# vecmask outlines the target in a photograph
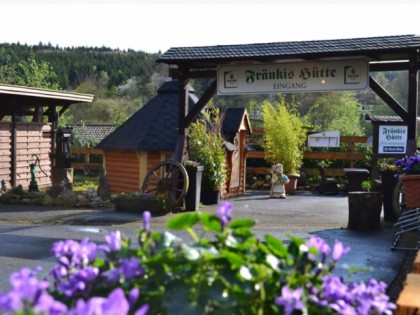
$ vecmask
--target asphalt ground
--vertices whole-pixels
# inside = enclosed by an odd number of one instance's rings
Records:
[[[250,218],[257,222],[253,230],[261,240],[268,233],[285,241],[289,239],[288,234],[307,239],[313,234],[323,238],[332,246],[337,239],[352,249],[337,265],[335,273],[348,279],[348,267],[366,268],[370,271],[358,271],[351,276],[350,281],[367,281],[372,278],[385,282],[391,291],[394,299],[398,294],[403,271],[407,269],[407,257],[410,251],[402,250],[391,250],[393,223],[384,222],[382,212],[380,229],[369,231],[351,230],[347,228],[348,218],[348,200],[345,194],[333,196],[320,196],[317,192],[299,191],[294,195],[290,195],[285,199],[269,199],[267,191],[249,191],[245,195],[227,200],[233,204],[233,217],[238,218]],[[48,257],[49,249],[54,242],[61,239],[81,239],[86,236],[95,241],[103,241],[105,235],[114,230],[120,230],[129,237],[135,237],[135,231],[142,227],[141,215],[137,213],[116,212],[113,207],[105,208],[65,208],[24,205],[16,205],[0,204],[0,278],[7,279],[11,271],[27,266],[44,265],[46,270],[53,265],[53,259]],[[176,214],[170,213],[152,218],[152,230],[166,230],[165,222]],[[207,212],[216,212],[219,205],[201,206],[200,211]],[[1,291],[7,290],[7,285],[5,280],[0,283]],[[188,238],[187,233],[178,233],[181,237]]]

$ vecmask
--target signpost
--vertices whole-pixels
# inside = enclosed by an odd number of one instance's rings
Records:
[[[369,75],[368,62],[366,59],[350,59],[346,60],[323,61],[309,62],[296,62],[240,65],[223,65],[218,67],[217,80],[218,85],[217,90],[219,95],[248,94],[246,93],[306,92],[325,91],[348,90],[361,90],[368,87],[368,73]]]
[[[406,154],[407,139],[408,131],[408,127],[401,125],[379,125],[379,133],[378,154],[396,154],[400,155],[402,154]]]

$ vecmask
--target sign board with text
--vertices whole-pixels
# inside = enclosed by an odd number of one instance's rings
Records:
[[[217,79],[218,86],[217,90],[219,95],[228,95],[254,93],[299,92],[333,91],[340,90],[361,90],[368,87],[368,61],[365,59],[348,59],[350,60],[303,62],[273,63],[263,64],[233,65],[218,66]]]
[[[308,146],[311,147],[325,147],[327,148],[332,147],[336,148],[340,146],[340,131],[325,131],[321,132],[315,133],[308,135]]]
[[[408,131],[408,127],[399,125],[379,125],[379,133],[378,154],[406,154],[407,137]]]

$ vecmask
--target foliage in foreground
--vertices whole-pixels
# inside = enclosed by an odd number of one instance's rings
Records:
[[[7,314],[67,314],[71,315],[178,314],[318,314],[391,314],[395,306],[385,294],[386,285],[373,279],[366,283],[346,283],[331,273],[338,260],[350,250],[337,240],[332,248],[322,239],[315,236],[306,241],[290,236],[290,243],[286,244],[271,235],[266,236],[264,242],[257,239],[250,229],[255,225],[251,219],[231,219],[231,204],[223,203],[216,214],[194,212],[177,215],[168,221],[168,228],[187,231],[192,236],[193,242],[185,242],[169,232],[150,232],[150,212],[145,212],[143,216],[144,227],[138,234],[139,246],[134,246],[118,231],[106,235],[106,244],[98,245],[85,239],[80,242],[69,240],[56,242],[51,249],[57,260],[57,264],[51,272],[54,286],[50,289],[48,282],[36,279],[36,270],[23,269],[10,277],[12,291],[0,295],[0,308]],[[200,235],[192,228],[201,222]],[[207,232],[212,237],[206,238]]]

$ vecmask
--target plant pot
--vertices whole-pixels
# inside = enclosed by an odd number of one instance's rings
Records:
[[[404,195],[407,209],[408,208],[420,208],[420,175],[400,175],[399,178],[402,182]]]
[[[398,219],[395,215],[393,208],[393,192],[398,181],[398,180],[395,176],[397,172],[391,171],[381,171],[381,189],[383,201],[384,213],[384,221],[394,222]]]
[[[185,211],[195,211],[199,210],[201,190],[202,175],[204,168],[203,166],[199,166],[195,167],[191,166],[185,166],[188,175],[189,181],[189,185],[187,193],[185,197]]]
[[[164,206],[161,200],[150,199],[134,198],[114,198],[112,202],[114,203],[116,211],[125,212],[136,212],[141,213],[145,211],[149,211],[152,215],[155,214],[160,214],[165,212]]]
[[[297,186],[298,180],[300,176],[299,174],[289,174],[291,175],[287,175],[289,179],[289,183],[285,184],[286,195],[287,194],[291,195],[295,194]]]
[[[219,204],[220,202],[220,190],[202,190],[201,192],[201,196],[200,200],[202,204],[206,205],[210,205]]]
[[[348,192],[348,198],[349,212],[348,227],[349,229],[360,230],[375,230],[380,228],[380,216],[382,209],[382,197],[380,192],[368,192],[359,191],[355,192]]]

